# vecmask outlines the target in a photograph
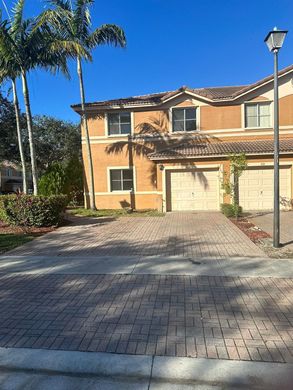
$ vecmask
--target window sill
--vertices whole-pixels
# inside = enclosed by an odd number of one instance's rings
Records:
[[[195,133],[199,133],[200,131],[198,128],[197,130],[185,131],[175,131],[171,130],[171,134],[186,134]]]
[[[113,193],[129,193],[134,191],[132,190],[114,190],[109,192]]]
[[[273,130],[273,127],[271,126],[269,127],[244,127],[244,130]]]
[[[120,138],[118,137],[122,138],[127,137],[133,135],[130,133],[128,134],[121,134],[111,135],[107,134],[107,137],[110,138]]]

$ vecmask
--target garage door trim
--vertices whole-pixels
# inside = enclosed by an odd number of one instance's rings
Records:
[[[186,171],[195,170],[214,169],[219,171],[219,185],[220,183],[221,177],[223,177],[223,164],[206,164],[202,165],[187,165],[185,166],[179,165],[167,167],[165,165],[162,177],[163,199],[163,212],[167,212],[167,173],[174,170],[175,171]],[[220,203],[223,201],[222,196],[223,198],[223,193],[220,188],[220,184],[219,186],[218,199],[219,202],[218,207],[220,207]]]
[[[272,195],[272,204],[270,208],[245,208],[245,204],[243,200],[241,200],[242,196],[242,191],[241,184],[242,174],[239,181],[239,190],[240,204],[246,211],[253,210],[273,210],[273,169],[274,165],[273,162],[261,162],[259,163],[251,163],[247,164],[246,171],[261,170],[267,170],[271,172],[272,176],[272,189],[271,187]],[[288,175],[286,187],[285,192],[289,199],[293,198],[292,197],[292,162],[288,161],[289,162],[280,162],[279,167],[280,165],[280,187],[281,185],[281,175],[284,169],[288,169]],[[280,207],[286,209],[286,204]],[[279,194],[282,196],[282,193]]]

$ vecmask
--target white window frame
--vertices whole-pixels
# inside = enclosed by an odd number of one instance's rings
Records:
[[[174,106],[169,108],[169,132],[173,133],[174,134],[182,134],[199,132],[200,130],[200,107],[198,106]],[[187,108],[192,108],[196,110],[196,128],[195,130],[187,131],[186,130],[182,131],[173,131],[173,110],[176,109],[189,109]]]
[[[108,193],[111,194],[115,194],[136,192],[136,171],[134,166],[109,166],[111,167],[107,167],[107,181]],[[133,174],[133,189],[131,190],[116,190],[112,191],[111,188],[111,170],[132,170]]]
[[[247,129],[261,129],[272,128],[273,124],[273,113],[272,106],[273,102],[271,101],[265,101],[261,100],[263,101],[250,101],[244,102],[243,107],[242,119],[243,123],[242,124],[242,128]],[[266,127],[260,126],[251,126],[253,127],[246,126],[246,107],[250,105],[259,105],[261,104],[265,104],[269,106],[270,117],[270,121],[269,126],[264,126]]]
[[[114,134],[110,135],[108,129],[108,115],[110,114],[114,114],[129,113],[129,111],[125,110],[118,110],[120,111],[115,112],[117,111],[106,112],[105,115],[104,121],[105,125],[105,136],[109,138],[122,137],[128,137],[129,135],[133,135],[134,131],[134,114],[132,111],[130,112],[131,130],[129,134]]]

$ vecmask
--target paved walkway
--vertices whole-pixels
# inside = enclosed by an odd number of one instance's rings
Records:
[[[169,213],[164,217],[139,217],[121,218],[114,220],[110,218],[99,219],[74,218],[74,224],[59,229],[10,252],[13,255],[34,255],[69,256],[155,256],[177,256],[197,258],[202,257],[210,258],[247,257],[267,257],[264,253],[254,244],[233,224],[219,212],[193,212],[189,213]]]
[[[289,211],[285,212],[281,212],[280,221],[281,228],[280,231],[280,236],[281,242],[287,250],[293,251],[293,211]],[[252,216],[249,220],[264,231],[268,233],[272,236],[273,234],[273,212],[268,212],[254,216]]]
[[[140,275],[39,275],[4,274],[0,276],[0,346],[64,350],[93,351],[134,354],[198,357],[202,358],[293,363],[293,279],[190,276]]]

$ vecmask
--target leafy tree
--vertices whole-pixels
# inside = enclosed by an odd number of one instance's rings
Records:
[[[60,162],[64,163],[72,159],[76,156],[81,160],[81,144],[79,126],[71,122],[48,116],[33,116],[34,138],[38,169],[41,176],[46,171],[51,163],[56,162]],[[13,106],[9,100],[0,93],[0,160],[7,160],[19,163],[20,159],[17,147],[17,138],[15,130],[15,115]],[[29,159],[29,153],[28,136],[25,130],[26,124],[25,117],[21,112],[20,116],[21,134],[23,141],[25,159]]]
[[[50,165],[44,175],[40,178],[39,183],[39,188],[40,194],[48,196],[53,195],[57,195],[66,194],[71,203],[76,204],[81,204],[83,197],[83,168],[78,156],[74,156],[64,164],[56,162]]]
[[[65,186],[65,193],[67,194],[71,204],[75,205],[79,205],[83,204],[83,166],[78,156],[73,156],[68,162],[65,168],[66,181]]]
[[[52,162],[64,162],[68,161],[77,155],[77,156],[81,157],[81,144],[79,127],[76,124],[48,116],[33,116],[34,135],[37,158],[37,162],[40,173],[43,173],[49,166]]]
[[[87,154],[89,169],[89,175],[90,205],[91,209],[96,209],[95,200],[94,179],[92,158],[88,128],[88,124],[85,109],[85,93],[82,68],[82,60],[92,60],[91,51],[97,46],[105,44],[112,44],[115,46],[125,47],[126,43],[125,35],[122,29],[116,25],[110,24],[105,24],[92,31],[90,11],[90,7],[94,2],[94,0],[75,0],[73,8],[71,0],[50,0],[51,5],[55,8],[52,10],[47,10],[40,16],[40,25],[49,23],[55,30],[60,32],[72,45],[77,44],[79,48],[76,55],[77,63],[77,71],[79,79],[81,102],[81,120],[85,133]]]
[[[47,196],[54,195],[65,194],[64,191],[66,179],[65,169],[61,163],[55,162],[48,169],[44,175],[40,178],[39,183],[39,191],[41,195]]]
[[[17,148],[17,141],[16,124],[15,113],[13,105],[9,100],[0,93],[0,148],[0,161],[7,160],[18,163],[20,161],[20,157]],[[20,117],[21,123],[22,128],[25,124],[25,120],[23,116]]]

